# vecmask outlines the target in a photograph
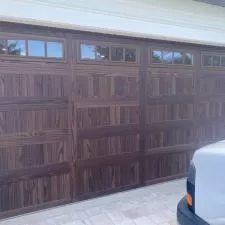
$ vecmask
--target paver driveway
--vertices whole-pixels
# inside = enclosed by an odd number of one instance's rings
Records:
[[[184,195],[185,187],[185,180],[177,180],[179,181],[174,181],[142,188],[95,199],[73,204],[26,215],[3,221],[0,222],[0,225],[176,225],[176,207],[179,200]]]

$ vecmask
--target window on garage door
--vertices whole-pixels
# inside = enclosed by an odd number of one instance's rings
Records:
[[[84,41],[84,42],[80,44],[79,59],[82,61],[90,61],[92,62],[97,61],[118,62],[136,63],[137,61],[137,50],[135,47],[131,46],[115,45],[104,43],[91,43]]]
[[[157,64],[176,65],[183,65],[192,66],[194,63],[194,54],[186,51],[172,50],[165,50],[155,49],[154,51],[153,49],[151,56],[151,60],[152,64]]]
[[[5,36],[1,38],[0,36],[0,57],[2,56],[21,57],[32,58],[53,59],[63,59],[65,58],[64,47],[64,41],[60,40],[48,39],[50,40],[35,39],[27,37],[23,37],[22,39],[20,34],[20,38],[14,36],[13,38]]]
[[[4,40],[0,39],[0,54],[6,54],[6,49],[7,47],[6,40]]]
[[[225,66],[225,53],[224,55],[220,53],[203,53],[202,56],[202,66],[205,67],[211,67],[224,68]]]

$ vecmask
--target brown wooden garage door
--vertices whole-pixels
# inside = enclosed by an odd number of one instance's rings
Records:
[[[194,150],[198,147],[217,140],[223,139],[225,130],[225,58],[224,49],[173,43],[117,37],[12,24],[1,23],[0,44],[0,213],[2,217],[79,200],[105,194],[185,176]]]

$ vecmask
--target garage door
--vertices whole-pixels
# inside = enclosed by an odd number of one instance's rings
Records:
[[[62,33],[52,33],[47,30],[40,30],[14,25],[1,24],[1,30],[0,39],[0,124],[0,204],[1,216],[14,215],[21,212],[25,209],[32,210],[37,206],[42,208],[46,206],[56,205],[60,203],[67,203],[71,201],[71,178],[69,164],[70,158],[71,160],[69,149],[71,149],[68,139],[71,133],[69,126],[69,117],[68,108],[70,69],[68,65],[68,57],[66,54],[66,47],[67,45],[65,37]]]
[[[220,49],[182,44],[143,40],[28,26],[1,23],[0,44],[0,192],[0,216],[4,217],[42,208],[54,206],[109,193],[116,192],[185,176],[192,154],[197,147],[223,138],[225,126],[224,116],[225,110],[224,86],[225,56]]]

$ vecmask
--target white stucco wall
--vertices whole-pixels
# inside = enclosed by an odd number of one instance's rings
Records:
[[[225,8],[209,5],[188,0],[115,0],[111,1],[107,0],[33,0],[7,0],[1,2],[0,11],[0,20],[15,22],[19,22],[31,24],[36,24],[75,29],[113,34],[118,34],[131,36],[180,41],[187,42],[225,46]]]

